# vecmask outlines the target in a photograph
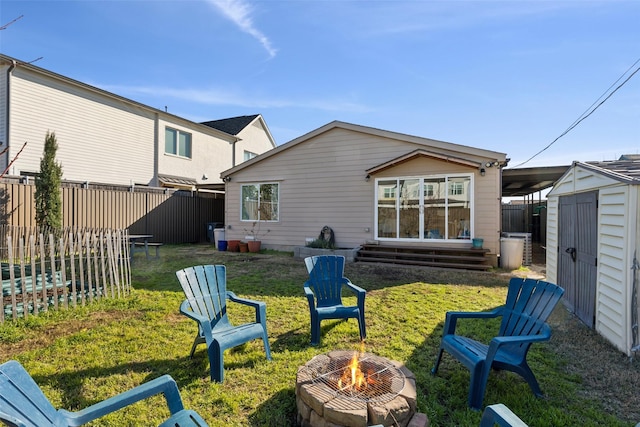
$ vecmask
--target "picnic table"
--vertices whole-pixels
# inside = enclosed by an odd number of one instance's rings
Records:
[[[154,242],[150,242],[154,235],[146,234],[133,234],[129,235],[130,249],[130,258],[133,262],[133,256],[135,252],[144,252],[147,259],[149,259],[149,247],[154,247],[156,251],[155,257],[158,258],[159,256],[159,249],[162,243]]]

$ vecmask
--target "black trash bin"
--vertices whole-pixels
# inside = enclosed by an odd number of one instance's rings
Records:
[[[206,224],[207,241],[211,243],[215,243],[214,229],[222,227],[222,223],[218,222],[210,222]]]

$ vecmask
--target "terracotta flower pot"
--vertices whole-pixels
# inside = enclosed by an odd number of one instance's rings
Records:
[[[227,251],[232,252],[237,252],[239,251],[239,247],[240,241],[238,240],[228,240],[227,245]]]
[[[248,244],[244,242],[240,242],[239,245],[239,251],[244,253],[248,252]]]
[[[250,241],[247,243],[249,252],[251,252],[255,253],[260,251],[261,247],[261,241],[257,240],[253,240],[255,241]]]

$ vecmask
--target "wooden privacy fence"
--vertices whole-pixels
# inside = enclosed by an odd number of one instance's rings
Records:
[[[68,228],[54,234],[32,228],[1,226],[0,235],[7,246],[0,245],[0,254],[2,274],[2,306],[0,310],[0,323],[9,318],[27,317],[51,309],[66,308],[84,305],[103,298],[117,298],[129,295],[131,288],[131,284],[128,234],[127,230],[97,230],[85,229],[73,230]]]
[[[205,241],[207,236],[206,224],[213,222],[224,223],[224,197],[219,193],[202,193],[150,187],[129,187],[86,184],[63,183],[61,190],[62,212],[62,226],[67,227],[102,229],[128,229],[130,234],[152,234],[154,241],[170,244],[192,243]],[[0,224],[28,227],[36,227],[35,192],[35,185],[16,181],[11,179],[1,179],[0,184]]]

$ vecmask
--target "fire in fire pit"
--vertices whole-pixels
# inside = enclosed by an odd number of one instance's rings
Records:
[[[298,369],[296,384],[296,400],[298,408],[298,422],[302,427],[331,425],[356,427],[379,424],[386,426],[407,426],[410,421],[417,426],[426,426],[428,422],[425,414],[416,414],[416,400],[415,377],[403,364],[368,353],[344,351],[333,351],[326,354],[316,356],[306,364]]]

